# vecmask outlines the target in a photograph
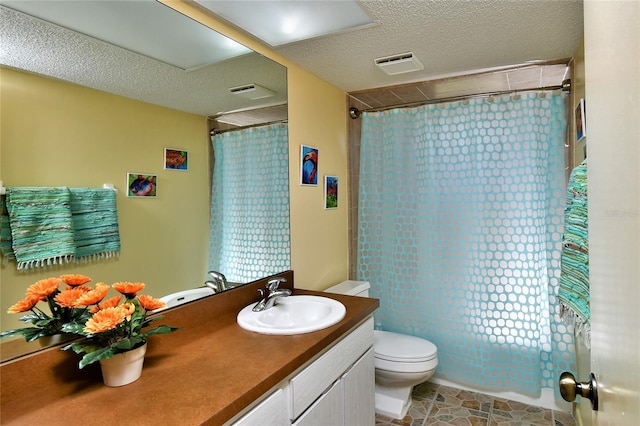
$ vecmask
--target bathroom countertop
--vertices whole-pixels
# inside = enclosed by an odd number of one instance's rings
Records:
[[[316,294],[340,300],[347,308],[346,317],[336,325],[316,332],[291,336],[269,336],[243,330],[236,323],[237,312],[243,307],[257,300],[257,289],[264,287],[264,281],[259,281],[239,288],[166,311],[161,323],[185,327],[174,334],[150,337],[142,378],[124,387],[110,388],[103,385],[99,365],[93,364],[80,371],[77,366],[79,356],[53,348],[0,365],[1,406],[0,419],[1,424],[96,425],[113,424],[160,425],[170,424],[191,425],[221,425],[231,419],[315,356],[340,338],[374,311],[379,305],[378,300],[294,289],[294,294]]]

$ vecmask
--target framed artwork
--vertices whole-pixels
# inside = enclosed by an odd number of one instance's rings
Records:
[[[170,148],[164,148],[164,169],[169,170],[179,170],[184,171],[188,170],[188,152],[185,150]]]
[[[585,108],[585,104],[584,99],[580,99],[580,100],[575,110],[576,134],[576,141],[581,141],[586,135],[586,123]]]
[[[324,204],[325,209],[334,209],[338,207],[338,176],[325,176],[324,190],[325,206]]]
[[[137,173],[127,173],[127,197],[157,197],[157,175]]]
[[[317,148],[301,145],[300,171],[301,181],[301,185],[318,186],[318,173],[319,151]]]

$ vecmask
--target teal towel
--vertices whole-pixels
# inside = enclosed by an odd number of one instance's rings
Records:
[[[110,189],[80,188],[71,188],[71,208],[76,250],[76,260],[83,261],[113,256],[120,253],[120,242],[116,204],[116,194],[114,190]]]
[[[6,196],[0,196],[0,255],[2,256],[2,260],[3,264],[9,263],[8,261],[15,258],[12,247],[11,231],[8,212],[6,206]]]
[[[34,187],[14,187],[7,188],[6,201],[11,231],[12,245],[13,252],[18,263],[18,270],[55,264],[69,261],[75,254],[75,246],[71,211],[70,206],[70,191],[65,187],[38,188]]]
[[[0,217],[0,252],[4,262],[15,258],[18,270],[34,268],[71,261],[84,261],[111,257],[120,253],[120,242],[116,203],[116,192],[110,189],[56,187],[52,188],[20,187],[7,188],[6,198],[2,197],[2,213]]]
[[[588,230],[587,185],[587,165],[585,160],[582,164],[576,167],[571,173],[568,185],[562,253],[561,258],[561,272],[558,297],[560,304],[560,314],[565,322],[574,324],[577,335],[583,339],[586,347],[590,348],[590,305],[589,272]]]

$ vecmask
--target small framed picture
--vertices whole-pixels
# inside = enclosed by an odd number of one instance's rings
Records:
[[[325,197],[325,209],[334,209],[338,207],[338,176],[325,176],[324,191]]]
[[[127,197],[157,197],[157,175],[138,173],[127,173]]]
[[[576,141],[581,141],[586,135],[586,123],[585,108],[585,104],[584,99],[580,99],[580,100],[575,110],[576,134]]]
[[[188,170],[188,152],[185,150],[170,148],[164,148],[164,169],[169,170],[179,170],[184,171]]]
[[[300,169],[301,185],[316,186],[318,185],[318,175],[319,153],[319,149],[309,146],[301,145]]]

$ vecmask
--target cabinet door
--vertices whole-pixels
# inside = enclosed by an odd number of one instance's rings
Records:
[[[235,426],[258,426],[271,425],[275,426],[290,425],[289,419],[287,418],[286,411],[286,405],[283,389],[279,389],[266,398],[239,420],[232,425]]]
[[[339,381],[338,381],[306,410],[292,425],[297,426],[340,426],[345,424],[343,418],[343,401],[342,388]],[[369,426],[373,424],[372,422]]]
[[[370,317],[353,331],[302,371],[290,380],[291,420],[295,419],[311,405],[325,389],[329,388],[335,381],[339,379],[352,364],[373,345],[374,340],[373,325],[373,319]]]
[[[344,402],[344,424],[350,426],[370,426],[375,424],[375,380],[374,353],[373,349],[369,349],[341,378],[341,384],[343,388]]]

